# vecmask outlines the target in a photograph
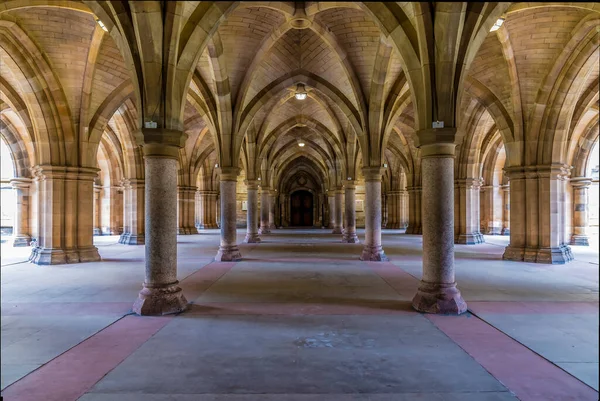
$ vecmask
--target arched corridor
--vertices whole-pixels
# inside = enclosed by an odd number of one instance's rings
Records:
[[[586,400],[597,372],[597,327],[589,326],[598,304],[598,267],[600,10],[596,3],[348,2],[220,2],[96,0],[0,0],[0,134],[2,146],[2,292],[11,294],[1,307],[16,345],[1,356],[19,353],[21,327],[32,341],[38,331],[53,333],[52,321],[67,334],[46,356],[9,360],[11,377],[25,377],[8,388],[9,394],[32,382],[61,382],[57,376],[37,376],[35,369],[74,345],[77,354],[115,331],[140,329],[144,334],[122,347],[150,346],[151,333],[176,333],[179,324],[190,342],[210,331],[202,317],[225,320],[227,316],[244,316],[224,330],[274,336],[269,327],[297,327],[296,349],[341,348],[337,368],[323,359],[321,379],[313,363],[296,366],[286,362],[291,376],[309,375],[304,390],[263,379],[279,372],[294,348],[276,355],[277,345],[258,346],[266,355],[263,377],[234,386],[222,380],[229,368],[221,366],[213,387],[200,383],[185,394],[299,394],[317,394],[378,393],[411,394],[432,391],[438,396],[490,392],[492,399],[528,398],[527,388],[504,375],[526,360]],[[434,368],[399,352],[385,371],[371,359],[402,348],[403,342],[423,345],[411,322],[433,343],[450,338],[448,352],[465,362],[465,377],[478,374],[475,388],[457,375],[455,387],[444,377],[452,372],[441,356]],[[487,322],[496,329],[487,333],[510,350],[507,365],[483,357],[491,343],[472,349],[467,343]],[[51,319],[39,326],[27,319],[36,299],[63,317],[77,305],[102,317]],[[355,317],[357,336],[318,328],[343,323],[337,314],[368,317],[380,333],[371,339]],[[257,357],[237,338],[218,333],[206,342],[226,351],[226,338],[240,354],[240,370]],[[127,355],[115,354],[99,365],[64,401],[91,390],[103,368],[118,366]],[[556,329],[544,345],[516,328],[522,314],[535,332]],[[297,311],[309,329],[342,337],[303,337],[294,317]],[[161,394],[141,377],[122,392]],[[186,342],[158,344],[157,350],[185,353]],[[559,355],[547,349],[567,349],[573,336],[583,348]],[[412,338],[406,341],[387,332],[386,324]],[[536,313],[561,316],[554,327]],[[560,390],[540,382],[533,387],[538,391]],[[110,400],[110,394],[89,395],[87,400]],[[284,324],[259,322],[286,315]],[[371,362],[359,364],[353,348]],[[170,365],[158,364],[157,372],[170,371]],[[261,315],[255,326],[246,315]],[[195,370],[205,379],[215,372]]]

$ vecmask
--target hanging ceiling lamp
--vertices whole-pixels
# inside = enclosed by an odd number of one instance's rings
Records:
[[[503,18],[499,18],[494,24],[490,30],[490,32],[493,32],[499,29],[502,25],[505,19]]]
[[[95,19],[95,20],[101,28],[102,29],[106,32],[108,32],[108,30],[104,23],[98,18]]]
[[[304,147],[305,145],[305,143],[302,138],[298,138],[297,140],[299,148],[300,147]]]
[[[295,98],[298,100],[302,100],[306,99],[307,95],[304,84],[298,82],[295,94]]]

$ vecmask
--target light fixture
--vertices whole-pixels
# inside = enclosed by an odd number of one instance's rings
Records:
[[[305,143],[302,138],[298,138],[297,140],[299,148],[300,147],[304,147],[305,145]]]
[[[307,95],[304,84],[298,82],[296,90],[295,97],[298,100],[302,100],[306,99]]]
[[[258,177],[258,181],[261,181],[261,177]]]
[[[347,180],[350,181],[353,179],[351,177],[347,177]]]
[[[383,166],[385,168],[389,167],[388,166],[387,163],[384,163]]]
[[[101,28],[102,29],[106,32],[108,32],[108,30],[102,21],[98,18],[96,18],[96,21]]]
[[[500,18],[494,23],[495,24],[491,27],[490,32],[493,32],[499,29],[502,25],[505,19],[504,18]]]
[[[215,163],[215,168],[218,168],[219,166],[218,162],[216,165]]]

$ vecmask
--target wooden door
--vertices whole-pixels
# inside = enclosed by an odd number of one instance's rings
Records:
[[[293,193],[290,198],[291,208],[290,207],[291,215],[291,226],[302,226],[313,227],[313,195],[307,191],[298,191]]]

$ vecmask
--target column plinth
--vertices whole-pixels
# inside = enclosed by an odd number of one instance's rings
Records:
[[[238,246],[236,242],[236,190],[237,178],[240,169],[236,167],[221,167],[220,172],[220,202],[221,210],[220,214],[221,220],[221,237],[220,246],[214,260],[218,262],[233,261],[239,261],[242,257]]]
[[[422,213],[425,218],[422,223],[423,231],[423,275],[419,285],[418,290],[412,301],[413,308],[420,312],[446,314],[459,314],[467,311],[467,306],[456,285],[454,263],[454,143],[429,143],[421,145],[422,203]]]
[[[383,250],[381,240],[381,221],[382,217],[381,208],[381,177],[384,169],[378,167],[364,167],[362,170],[365,181],[365,235],[364,246],[359,260],[368,261],[389,261]]]

